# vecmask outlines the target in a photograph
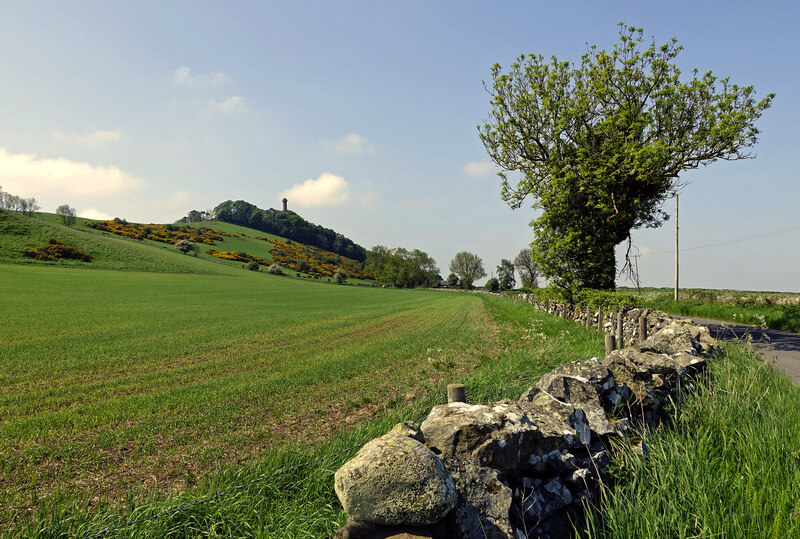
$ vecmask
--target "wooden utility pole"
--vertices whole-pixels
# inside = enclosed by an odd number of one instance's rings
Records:
[[[679,292],[679,237],[678,206],[679,202],[678,193],[675,191],[675,264],[674,287],[674,301],[678,302]]]

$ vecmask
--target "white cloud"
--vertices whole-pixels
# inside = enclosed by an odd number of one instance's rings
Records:
[[[462,170],[470,177],[489,177],[495,168],[494,164],[489,161],[472,161],[474,162],[469,162],[462,166]]]
[[[219,86],[227,84],[231,81],[231,77],[224,72],[218,71],[202,74],[195,74],[189,67],[181,66],[173,72],[172,82],[179,85],[202,86]]]
[[[217,110],[224,113],[237,113],[244,112],[246,108],[244,100],[241,96],[234,96],[222,101],[218,101],[210,100],[209,103],[213,109]]]
[[[44,193],[62,193],[74,195],[93,195],[98,196],[115,194],[136,189],[145,186],[146,182],[116,167],[107,167],[72,161],[62,158],[39,158],[34,154],[13,154],[0,147],[0,176],[3,182],[4,190],[23,196],[40,196]]]
[[[326,139],[325,144],[340,153],[360,153],[372,150],[365,138],[356,133],[350,133],[339,139],[327,140]]]
[[[52,136],[58,141],[71,143],[93,147],[102,145],[114,141],[119,140],[121,136],[121,131],[97,130],[85,134],[71,133],[67,133],[56,131],[51,132]]]
[[[103,220],[110,220],[114,218],[109,214],[96,209],[92,207],[81,211],[77,212],[79,217],[88,219]]]
[[[316,179],[309,179],[300,184],[296,184],[289,189],[283,192],[281,196],[287,198],[290,204],[296,204],[301,207],[320,206],[334,206],[345,202],[349,199],[350,195],[349,187],[347,181],[342,177],[326,172],[321,175]]]

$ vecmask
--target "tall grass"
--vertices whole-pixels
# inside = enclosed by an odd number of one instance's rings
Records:
[[[735,344],[724,344],[724,357],[710,362],[708,382],[699,385],[695,394],[680,402],[673,423],[645,433],[646,457],[622,448],[615,455],[615,486],[604,490],[602,500],[590,515],[582,530],[583,537],[676,538],[722,537],[735,538],[777,538],[800,537],[800,390],[756,355]]]

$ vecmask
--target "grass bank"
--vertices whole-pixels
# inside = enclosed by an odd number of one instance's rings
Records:
[[[644,302],[644,306],[661,310],[670,313],[684,316],[731,322],[741,324],[766,327],[783,331],[800,332],[800,305],[795,303],[786,305],[763,302],[757,303],[745,300],[730,302],[722,302],[705,299],[688,299],[676,301],[658,297]]]
[[[396,421],[422,418],[432,404],[443,401],[445,383],[466,382],[471,402],[517,397],[534,379],[558,364],[601,352],[602,335],[536,312],[528,304],[483,295],[328,286],[248,272],[232,275],[187,275],[97,271],[50,267],[3,266],[0,272],[0,296],[9,299],[0,326],[0,520],[9,536],[54,537],[84,535],[121,521],[151,516],[343,449],[385,432]],[[216,500],[110,534],[129,537],[214,536],[321,537],[336,530],[344,518],[332,489],[332,474],[351,453],[247,486]]]
[[[756,355],[734,344],[724,344],[725,356],[710,363],[708,382],[699,385],[696,393],[681,403],[671,424],[645,434],[646,457],[630,451],[619,451],[616,456],[615,485],[604,493],[603,499],[585,525],[583,537],[634,538],[681,538],[714,537],[779,538],[800,537],[800,390]]]

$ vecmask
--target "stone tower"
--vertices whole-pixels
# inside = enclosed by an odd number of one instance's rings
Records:
[[[285,198],[284,197],[282,201],[283,203],[283,211],[287,211],[287,204],[288,200]]]

